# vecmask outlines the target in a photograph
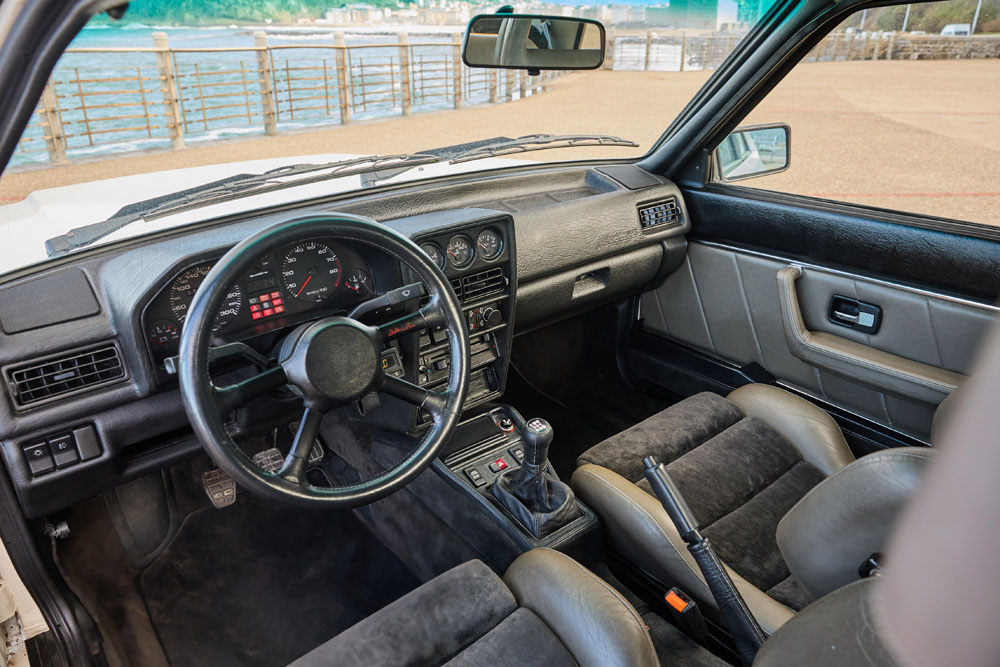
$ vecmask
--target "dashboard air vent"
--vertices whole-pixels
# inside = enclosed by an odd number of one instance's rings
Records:
[[[108,345],[74,351],[58,357],[13,367],[6,371],[12,395],[20,406],[25,406],[40,401],[115,381],[125,376],[125,369],[116,346]]]
[[[504,277],[502,267],[496,267],[485,271],[463,277],[462,282],[462,291],[464,300],[470,300],[501,290],[504,285]]]
[[[680,212],[678,208],[676,199],[673,196],[660,201],[643,204],[638,207],[639,219],[641,228],[645,231],[661,227],[672,226],[680,224]]]
[[[461,300],[463,291],[462,288],[463,287],[461,278],[454,278],[450,280],[450,282],[456,296]]]

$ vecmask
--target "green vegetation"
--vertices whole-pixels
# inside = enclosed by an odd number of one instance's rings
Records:
[[[930,34],[938,34],[947,24],[971,24],[978,0],[952,0],[948,2],[937,2],[912,4],[907,27],[909,31],[924,31]],[[901,30],[906,10],[906,4],[869,10],[864,30]],[[975,34],[990,33],[1000,33],[1000,0],[983,0],[978,22],[975,29]],[[855,15],[845,23],[845,27],[860,27],[860,13]]]
[[[166,23],[186,25],[213,23],[227,20],[259,22],[268,19],[284,23],[302,17],[319,17],[326,9],[343,6],[346,0],[138,0],[130,4],[125,16],[126,21]],[[361,0],[366,4],[378,7],[394,7],[407,5],[414,0]]]

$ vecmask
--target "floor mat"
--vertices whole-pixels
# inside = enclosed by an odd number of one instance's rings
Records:
[[[187,516],[175,540],[140,576],[140,587],[152,620],[172,665],[225,667],[286,664],[415,587],[418,583],[395,556],[376,540],[352,513],[345,511],[307,511],[250,498],[224,510],[200,509]]]

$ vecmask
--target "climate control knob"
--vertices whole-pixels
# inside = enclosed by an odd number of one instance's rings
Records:
[[[491,307],[485,307],[481,313],[481,323],[483,327],[492,327],[501,324],[503,320],[502,314],[499,309]]]

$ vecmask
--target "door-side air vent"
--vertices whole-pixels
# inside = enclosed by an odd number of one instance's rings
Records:
[[[462,284],[463,300],[470,301],[476,298],[501,290],[504,285],[504,277],[502,267],[496,267],[485,271],[463,277]]]
[[[678,208],[676,198],[670,197],[660,201],[643,204],[638,207],[639,220],[641,228],[646,231],[656,228],[680,225],[680,212]]]
[[[11,394],[19,405],[24,406],[48,399],[88,389],[124,378],[125,370],[118,349],[114,344],[71,351],[61,356],[8,368],[6,374]]]

